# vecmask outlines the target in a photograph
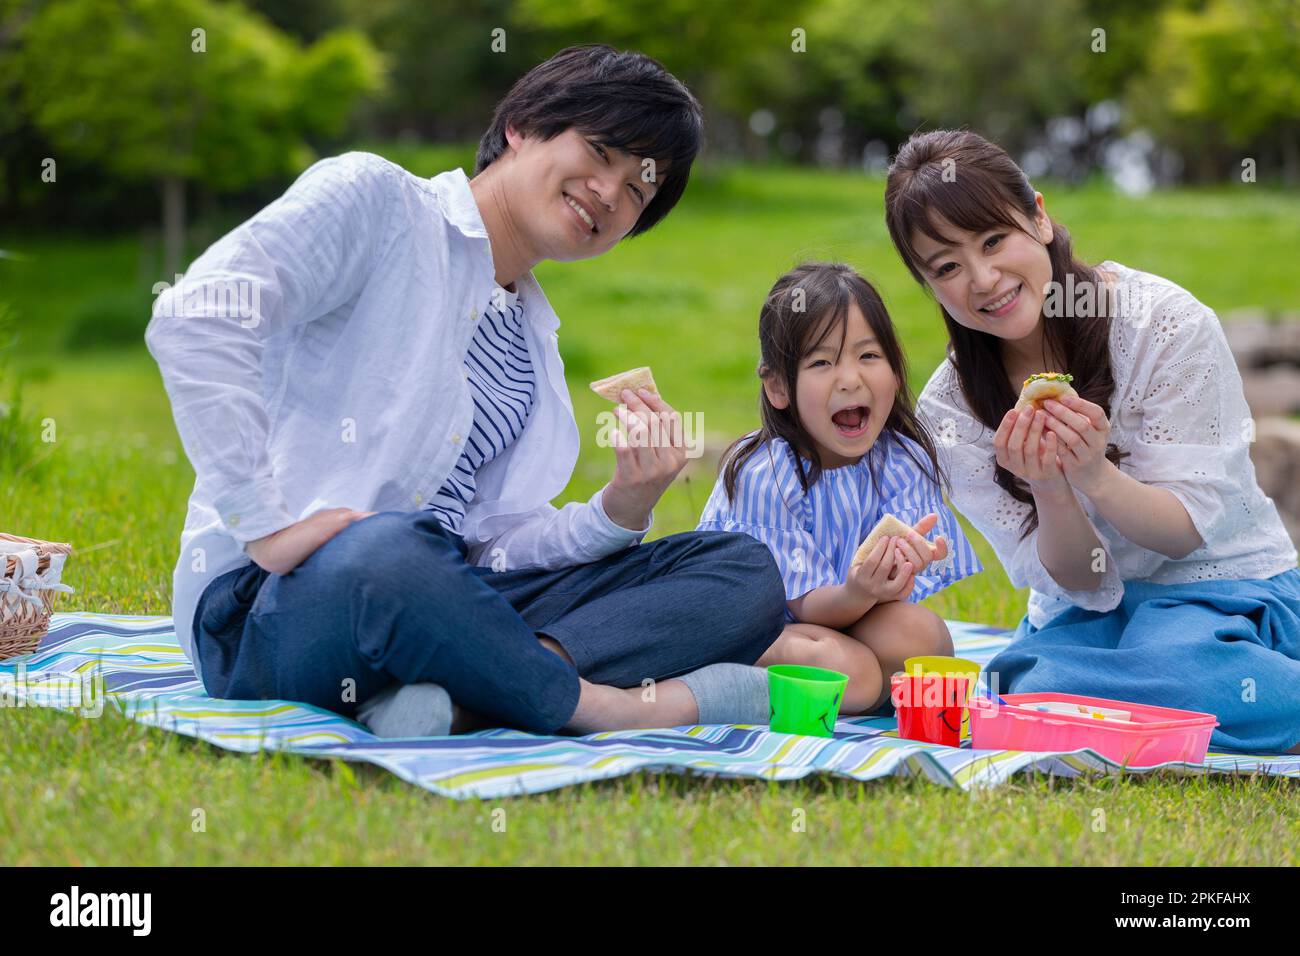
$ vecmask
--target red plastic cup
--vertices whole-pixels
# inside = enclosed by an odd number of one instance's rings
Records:
[[[891,699],[896,712],[898,733],[901,738],[956,747],[960,746],[962,713],[966,700],[968,677],[959,675],[928,674],[920,675],[895,674],[891,678]]]

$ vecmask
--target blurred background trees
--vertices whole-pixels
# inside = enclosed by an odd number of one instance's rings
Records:
[[[317,156],[364,141],[473,142],[485,127],[494,104],[514,79],[552,52],[576,42],[605,42],[654,55],[693,87],[709,114],[709,159],[800,163],[881,171],[902,140],[917,127],[970,126],[1008,147],[1030,173],[1074,181],[1105,174],[1126,190],[1239,179],[1248,158],[1261,181],[1300,184],[1300,3],[1295,0],[773,0],[663,0],[647,5],[615,0],[15,0],[0,0],[0,213],[8,225],[161,226],[172,263],[185,222],[186,198],[210,205],[217,195],[245,196],[249,208],[282,189],[287,179]],[[56,160],[59,189],[50,189],[42,175],[48,159]]]

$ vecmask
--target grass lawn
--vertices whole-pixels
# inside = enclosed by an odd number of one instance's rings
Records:
[[[497,803],[458,803],[431,795],[372,768],[274,755],[240,756],[111,716],[89,721],[54,712],[4,708],[0,710],[0,833],[0,862],[25,864],[342,863],[871,863],[1254,864],[1295,862],[1294,781],[1157,776],[1075,781],[1027,778],[987,794],[965,794],[914,781],[742,783],[663,777],[634,777]],[[585,446],[565,499],[586,497],[610,477],[613,453],[595,446],[596,414],[605,407],[584,383],[633,365],[651,364],[666,398],[681,410],[702,413],[709,455],[691,465],[657,508],[654,537],[691,529],[712,484],[712,454],[755,422],[757,308],[775,276],[801,258],[846,259],[878,283],[909,351],[912,387],[918,390],[942,355],[943,331],[935,310],[897,260],[883,227],[881,182],[843,173],[742,168],[702,170],[679,208],[663,225],[598,261],[539,267],[539,276],[563,322],[559,338]],[[179,442],[156,368],[141,343],[149,290],[159,271],[136,237],[0,236],[0,247],[27,257],[0,261],[0,293],[22,319],[27,403],[38,419],[52,419],[57,436],[26,469],[0,468],[0,528],[76,544],[66,578],[78,591],[60,609],[167,614],[172,566],[193,476]],[[1221,313],[1238,307],[1297,308],[1300,281],[1288,258],[1300,242],[1300,195],[1243,186],[1127,200],[1099,187],[1046,194],[1049,211],[1071,228],[1084,258],[1109,258],[1171,277]],[[988,572],[937,595],[929,604],[945,616],[1014,626],[1027,596],[1011,588],[984,541],[973,535]],[[417,172],[433,174],[459,151],[393,148],[389,153]],[[506,808],[506,833],[493,832],[491,811]],[[794,809],[807,811],[807,832],[791,832]],[[191,832],[192,811],[202,807],[207,832]]]

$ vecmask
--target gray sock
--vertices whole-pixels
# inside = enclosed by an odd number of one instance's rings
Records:
[[[369,728],[374,735],[382,738],[444,736],[449,734],[452,721],[452,701],[446,690],[439,685],[430,682],[406,685],[394,684],[364,702],[358,708],[358,720]]]
[[[718,663],[703,667],[680,677],[695,697],[699,713],[698,724],[759,724],[768,722],[770,715],[767,670],[763,668],[733,663]]]

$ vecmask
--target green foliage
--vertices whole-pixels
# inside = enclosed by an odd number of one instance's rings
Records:
[[[1165,12],[1159,23],[1159,32],[1151,54],[1149,74],[1136,84],[1131,104],[1138,118],[1166,136],[1176,137],[1180,126],[1210,127],[1238,148],[1280,129],[1293,138],[1300,130],[1300,7],[1291,0],[1212,0],[1201,9],[1192,10],[1175,8]]]
[[[384,53],[390,65],[390,80],[384,98],[376,103],[375,118],[398,132],[412,130],[437,139],[477,139],[486,128],[496,101],[523,72],[560,49],[552,39],[519,24],[514,15],[516,0],[347,0],[349,17]],[[493,30],[504,30],[505,52],[493,51]]]
[[[357,33],[328,34],[304,52],[296,43],[238,5],[207,0],[66,0],[45,6],[20,25],[17,49],[8,59],[6,72],[22,76],[22,102],[34,121],[59,149],[100,162],[111,174],[127,179],[178,177],[226,191],[298,170],[311,158],[305,134],[338,131],[357,96],[379,89],[382,65],[377,53]]]
[[[920,30],[908,30],[898,37],[908,67],[902,82],[912,114],[926,126],[955,127],[967,125],[1014,151],[1024,146],[1028,133],[1039,129],[1046,119],[1071,111],[1081,102],[1080,81],[1089,52],[1090,32],[1077,0],[935,0],[925,6],[926,16]]]
[[[758,87],[760,78],[775,64],[801,54],[792,52],[792,31],[805,25],[806,14],[815,6],[812,0],[747,0],[742,11],[728,3],[701,3],[696,0],[662,0],[649,4],[631,4],[617,0],[518,0],[515,10],[520,23],[575,43],[579,37],[639,51],[660,60],[704,97],[708,108],[745,109],[755,105],[745,93]]]

